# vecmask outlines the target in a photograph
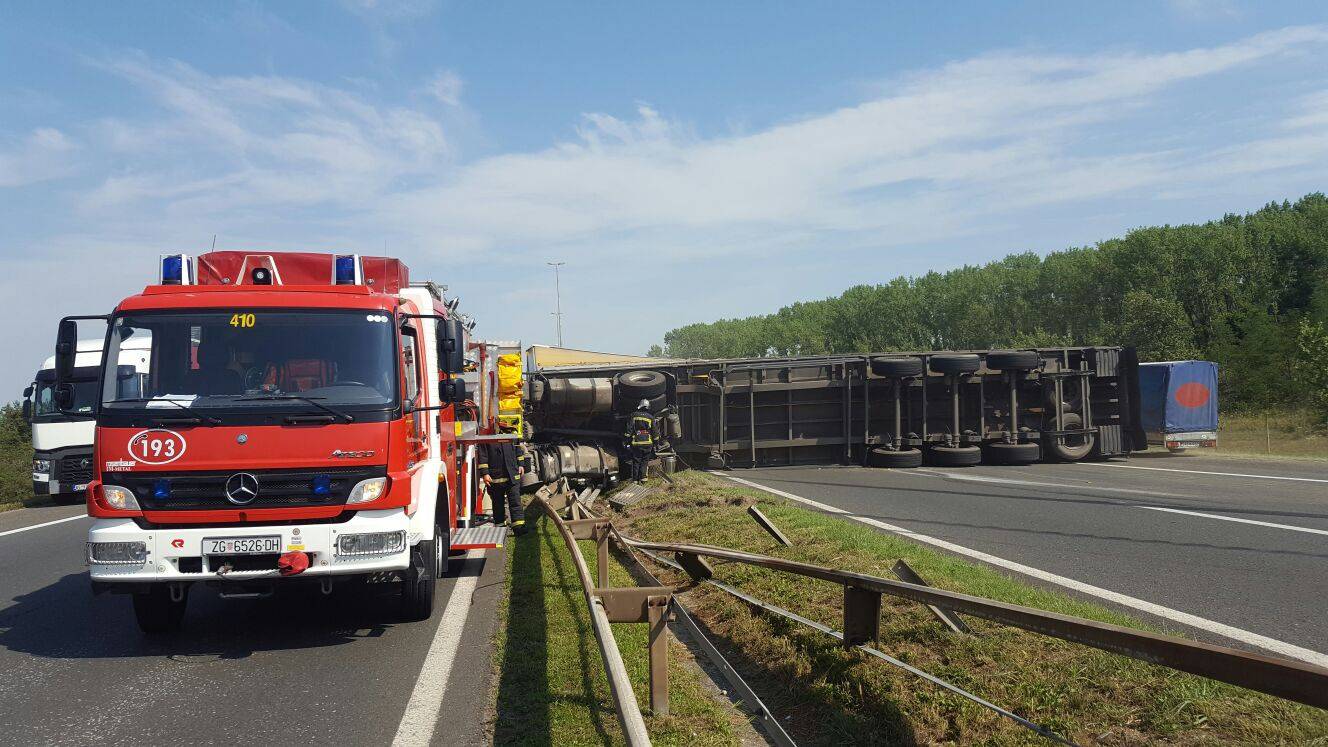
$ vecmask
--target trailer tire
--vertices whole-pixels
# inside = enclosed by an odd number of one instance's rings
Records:
[[[1034,351],[997,351],[986,354],[986,364],[989,369],[1004,371],[1026,371],[1040,368],[1042,362],[1040,354]]]
[[[933,446],[926,453],[926,459],[932,466],[949,467],[961,467],[976,466],[982,462],[982,450],[976,446],[962,446],[958,447],[942,446]]]
[[[650,400],[665,394],[667,387],[667,380],[663,373],[651,370],[636,370],[622,373],[616,377],[615,382],[624,399],[629,399],[638,402],[642,399]]]
[[[930,357],[929,364],[932,371],[943,374],[950,375],[966,374],[978,371],[981,366],[981,360],[977,354],[938,354]]]
[[[1044,453],[1056,461],[1069,462],[1081,461],[1093,451],[1095,444],[1095,435],[1088,434],[1083,437],[1083,442],[1075,445],[1057,443],[1054,437],[1048,437],[1044,439]],[[1063,430],[1071,430],[1083,427],[1082,419],[1077,413],[1064,413],[1062,417]]]
[[[923,462],[923,453],[916,449],[894,450],[881,447],[869,449],[867,457],[867,466],[878,468],[911,468],[921,466]]]
[[[994,464],[1011,465],[1030,464],[1039,462],[1043,453],[1038,443],[1013,443],[995,442],[987,445],[987,453],[984,460]]]
[[[436,534],[434,539],[419,542],[410,552],[410,565],[406,571],[402,580],[401,597],[401,616],[407,621],[421,621],[429,619],[433,612],[435,593],[438,543]]]
[[[171,599],[170,590],[167,584],[154,584],[147,593],[134,594],[132,598],[133,608],[137,624],[142,632],[149,635],[159,635],[175,631],[180,628],[187,605],[188,586],[184,588],[184,596],[177,602]]]
[[[890,378],[903,378],[921,376],[925,371],[925,366],[921,359],[913,357],[875,357],[870,362],[872,373],[878,376]]]

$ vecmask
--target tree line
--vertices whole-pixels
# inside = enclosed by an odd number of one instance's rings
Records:
[[[1328,196],[1314,192],[1294,202],[1271,203],[1256,211],[1199,224],[1139,228],[1120,238],[1046,254],[1021,252],[987,264],[894,279],[883,284],[853,286],[837,297],[788,305],[771,314],[688,325],[669,331],[651,355],[686,358],[760,357],[919,350],[1048,347],[1075,345],[1134,345],[1143,360],[1204,359],[1219,362],[1225,408],[1313,407],[1328,424]]]

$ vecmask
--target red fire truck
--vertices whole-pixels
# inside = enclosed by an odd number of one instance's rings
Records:
[[[464,372],[475,368],[467,321],[433,283],[410,283],[406,265],[392,258],[332,254],[215,252],[161,257],[159,282],[122,301],[109,316],[63,318],[56,346],[56,400],[69,399],[79,326],[106,324],[88,512],[94,518],[86,546],[93,591],[130,593],[137,622],[146,633],[178,628],[191,586],[200,582],[216,585],[223,596],[264,596],[293,579],[314,581],[331,594],[334,580],[361,579],[400,584],[401,615],[415,621],[432,616],[435,580],[446,572],[451,554],[501,543],[501,527],[459,527],[458,518],[474,515],[477,492],[467,458],[474,441],[491,438],[493,415],[468,395]],[[118,365],[120,348],[132,343],[150,350],[147,374]],[[141,376],[141,387],[117,387],[120,376]]]

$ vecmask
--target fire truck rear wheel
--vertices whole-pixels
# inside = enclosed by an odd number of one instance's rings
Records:
[[[183,593],[179,601],[172,600],[168,584],[154,584],[147,593],[133,594],[132,600],[135,617],[141,630],[146,634],[153,635],[168,633],[179,629],[187,606],[188,587],[184,588]]]
[[[438,539],[433,539],[419,542],[411,551],[410,567],[406,571],[402,581],[401,596],[401,614],[406,621],[422,621],[430,618],[433,611],[438,562],[437,557]]]
[[[436,565],[436,578],[445,578],[450,571],[451,559],[450,530],[446,527],[437,524],[434,531],[437,538],[435,551]]]

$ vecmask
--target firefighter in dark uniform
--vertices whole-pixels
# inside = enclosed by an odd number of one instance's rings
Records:
[[[624,435],[630,459],[632,479],[639,483],[645,482],[648,465],[654,455],[655,441],[654,435],[655,419],[650,410],[650,402],[644,399],[639,402],[638,408],[629,415]]]
[[[504,524],[510,514],[512,530],[517,534],[523,534],[525,530],[524,512],[520,500],[521,478],[526,471],[522,453],[514,441],[490,442],[484,446],[478,473],[487,487],[492,503],[496,525]],[[514,433],[514,427],[504,423],[499,429],[505,434]]]

